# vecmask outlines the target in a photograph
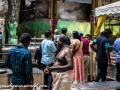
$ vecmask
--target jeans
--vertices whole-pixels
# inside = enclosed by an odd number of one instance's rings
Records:
[[[107,71],[108,63],[99,63],[98,61],[97,65],[98,63],[98,67],[99,71],[98,70],[97,76],[95,82],[99,82],[100,78],[102,82],[103,81],[106,81]]]
[[[116,63],[116,68],[117,72],[116,77],[116,81],[120,81],[120,63]],[[116,90],[120,90],[120,89],[114,89]]]
[[[48,74],[44,73],[44,85],[47,85],[49,89],[50,90],[52,90],[52,81],[53,83],[52,74],[50,73]],[[44,72],[44,68],[45,69],[47,65],[43,64],[42,65],[42,69]],[[47,66],[52,66],[54,64],[51,64]],[[45,87],[44,89],[46,89]]]

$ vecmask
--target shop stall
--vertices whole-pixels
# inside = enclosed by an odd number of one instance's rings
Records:
[[[120,13],[120,1],[116,1],[118,2],[113,3],[103,6],[96,8],[95,9],[95,18],[99,18],[97,20],[97,24],[96,29],[94,35],[94,37],[100,36],[99,35],[101,31],[100,31],[103,24],[106,25],[104,24],[106,21],[107,18],[109,22],[108,24],[109,26],[113,32],[114,36],[115,36],[116,38],[115,37],[113,41],[112,39],[112,46],[111,47],[113,48],[113,44],[115,40],[116,39],[118,37],[116,36],[115,35],[117,35],[119,32],[120,29],[116,31],[117,34],[115,34],[115,31],[113,27],[113,26],[117,26],[120,27],[119,21]],[[116,59],[115,54],[116,54],[114,50],[112,49],[112,52],[110,54],[112,63],[113,63],[111,67],[108,67],[108,77],[109,77],[115,80],[116,72],[116,63],[115,65]],[[115,19],[116,23],[112,24],[110,22],[111,19]]]

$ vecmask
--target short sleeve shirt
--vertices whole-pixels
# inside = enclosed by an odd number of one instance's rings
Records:
[[[110,42],[108,38],[104,36],[102,36],[98,38],[93,41],[94,42],[92,43],[97,45],[97,62],[104,63],[108,63],[108,62],[105,50],[109,48],[110,46]]]
[[[120,38],[116,39],[116,41],[114,43],[114,49],[116,52],[116,63],[120,63]]]
[[[47,38],[43,40],[42,43],[42,56],[41,63],[46,64],[44,65],[48,65],[55,62],[55,53],[57,49],[53,41]]]

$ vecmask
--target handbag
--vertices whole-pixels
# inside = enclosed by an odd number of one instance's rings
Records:
[[[40,61],[38,63],[38,65],[41,65],[42,51],[42,49],[41,44],[39,48],[36,48],[36,51],[34,57],[36,63],[36,60]]]

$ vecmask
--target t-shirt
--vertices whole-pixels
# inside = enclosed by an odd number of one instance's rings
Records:
[[[116,63],[120,63],[120,38],[119,38],[115,41],[114,45],[114,49],[116,52]]]
[[[61,35],[54,35],[54,40],[57,41],[59,40],[59,36]]]
[[[94,44],[97,44],[97,54],[96,52],[97,56],[96,59],[97,57],[97,62],[102,63],[108,63],[108,61],[105,50],[109,48],[110,46],[110,42],[108,38],[104,36],[102,36],[98,38],[93,41]]]
[[[53,41],[48,38],[45,38],[42,42],[42,46],[41,44],[42,50],[42,56],[41,63],[47,65],[51,64],[55,62],[55,53],[57,50],[57,49]]]
[[[88,38],[84,37],[81,38],[81,39],[83,43],[82,52],[83,50],[83,54],[85,57],[85,55],[89,56],[89,42]]]

